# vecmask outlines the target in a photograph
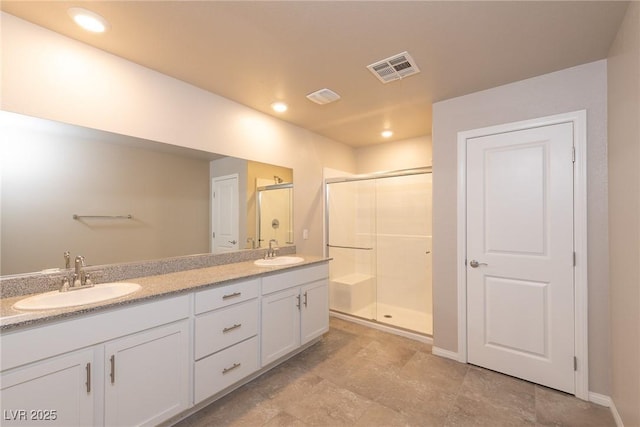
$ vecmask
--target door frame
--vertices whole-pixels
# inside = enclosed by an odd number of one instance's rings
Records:
[[[574,270],[574,304],[575,308],[574,321],[574,343],[577,366],[575,373],[575,396],[584,400],[589,400],[588,375],[588,283],[587,268],[588,264],[587,239],[587,158],[586,109],[572,112],[493,126],[458,132],[457,149],[457,286],[458,314],[458,360],[463,363],[467,363],[467,303],[466,292],[467,288],[466,269],[466,212],[467,208],[466,175],[467,139],[564,123],[572,123],[574,132],[574,199],[573,203],[574,241],[574,248],[576,259]]]

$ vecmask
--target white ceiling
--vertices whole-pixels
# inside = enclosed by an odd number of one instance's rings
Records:
[[[12,1],[2,0],[0,8],[6,12],[246,105],[355,147],[383,142],[380,131],[388,127],[394,131],[392,141],[431,134],[431,103],[604,58],[625,13],[627,2],[607,1],[497,1],[299,1]],[[367,69],[367,65],[407,50],[422,72],[405,79],[382,85]],[[110,22],[111,29],[103,34],[90,34],[76,27],[67,14],[67,8],[79,5],[100,14]],[[335,103],[321,106],[307,100],[306,95],[326,86],[343,97]],[[289,110],[279,116],[269,108],[276,99],[289,103]]]

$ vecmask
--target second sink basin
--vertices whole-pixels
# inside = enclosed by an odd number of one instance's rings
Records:
[[[279,257],[255,260],[254,264],[258,266],[280,266],[296,264],[304,261],[303,257],[291,256],[281,256]]]
[[[63,308],[75,306],[95,303],[124,296],[132,293],[140,289],[140,285],[135,283],[123,282],[111,283],[99,284],[89,288],[64,292],[54,291],[38,294],[21,300],[12,305],[15,310],[41,310]]]

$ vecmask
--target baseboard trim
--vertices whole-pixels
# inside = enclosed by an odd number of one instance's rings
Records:
[[[459,362],[466,363],[461,361],[461,357],[459,353],[433,346],[432,349],[432,354],[442,357],[454,360]]]
[[[588,395],[588,400],[599,405],[607,407],[611,407],[612,405],[612,401],[610,397],[608,396],[593,392],[589,392]]]
[[[615,405],[614,401],[610,398],[609,399],[610,403],[609,407],[613,416],[615,422],[617,427],[624,427],[624,424],[620,415]]]

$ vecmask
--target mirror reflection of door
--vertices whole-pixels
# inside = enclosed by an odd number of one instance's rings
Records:
[[[227,252],[239,249],[239,228],[238,219],[239,199],[238,174],[212,178],[212,242],[211,247],[213,253]]]

